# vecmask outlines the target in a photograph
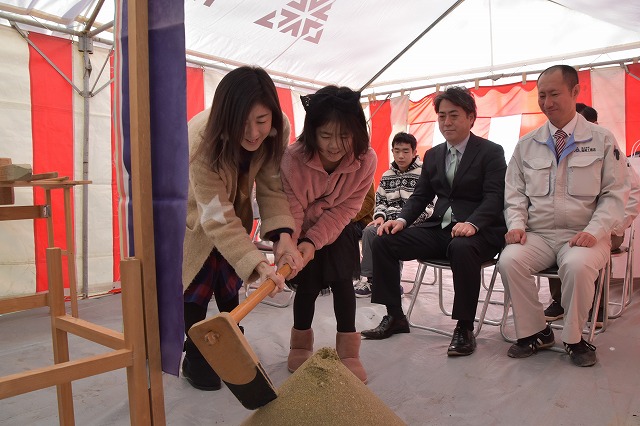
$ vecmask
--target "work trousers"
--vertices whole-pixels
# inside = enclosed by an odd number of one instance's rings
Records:
[[[525,244],[508,244],[500,255],[499,270],[503,283],[511,299],[517,338],[528,337],[546,328],[543,305],[539,300],[535,279],[532,274],[557,264],[559,269],[558,274],[562,282],[562,298],[561,303],[564,308],[564,324],[562,332],[562,341],[569,344],[578,343],[582,337],[582,331],[586,323],[589,310],[592,304],[595,290],[594,282],[600,269],[604,267],[610,254],[611,239],[607,238],[600,240],[592,247],[569,247],[568,241],[575,235],[577,231],[565,230],[551,230],[544,232],[527,232]]]

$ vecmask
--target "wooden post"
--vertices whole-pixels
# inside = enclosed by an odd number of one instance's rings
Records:
[[[54,360],[56,364],[64,363],[69,361],[69,350],[67,332],[60,330],[56,327],[56,317],[66,315],[64,300],[63,273],[62,272],[62,254],[60,248],[47,248],[46,252],[49,290],[49,301],[53,342]],[[59,422],[61,426],[69,425],[71,426],[75,425],[71,382],[56,385],[58,400],[58,404]]]
[[[148,41],[148,0],[128,0],[128,17],[130,131],[132,192],[134,237],[135,257],[141,260],[144,306],[146,345],[146,354],[149,364],[150,401],[153,425],[165,425],[165,418],[157,300],[153,218],[151,158],[150,141],[149,72]]]
[[[71,194],[72,186],[63,187],[64,199],[65,223],[66,247],[66,252],[68,271],[67,271],[70,293],[71,311],[73,317],[78,317],[77,277],[77,273],[75,259],[75,237],[74,230],[75,228],[72,219]]]
[[[140,307],[143,303],[143,299],[141,279],[141,265],[139,259],[129,258],[122,261],[120,265],[121,270],[123,321],[125,347],[133,351],[133,365],[127,368],[127,376],[129,400],[130,421],[131,425],[151,425],[151,417],[149,395],[147,391],[148,376],[146,366],[145,338],[144,327],[144,317]]]

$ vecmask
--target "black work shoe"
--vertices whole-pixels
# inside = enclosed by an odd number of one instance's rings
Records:
[[[587,342],[581,338],[581,341],[575,344],[570,344],[564,343],[565,349],[569,355],[572,362],[576,365],[582,367],[586,367],[593,366],[597,362],[596,353],[596,347]]]
[[[464,356],[472,354],[476,347],[476,341],[472,330],[457,326],[454,330],[452,339],[447,352],[447,356]]]
[[[221,389],[221,380],[205,359],[199,356],[193,357],[185,356],[182,363],[182,375],[194,388],[205,391],[213,391]]]
[[[513,358],[525,358],[530,356],[540,350],[552,347],[554,343],[554,333],[548,325],[545,329],[531,336],[517,340],[517,343],[513,344],[509,349],[507,355]]]
[[[545,320],[549,322],[557,320],[562,319],[564,315],[564,310],[560,303],[554,300],[548,307],[544,310]]]
[[[405,316],[398,318],[389,315],[385,315],[380,323],[376,328],[362,331],[361,335],[369,339],[385,339],[394,334],[401,333],[409,333],[410,330],[408,322]]]

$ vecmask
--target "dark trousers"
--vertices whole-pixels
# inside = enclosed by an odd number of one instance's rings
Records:
[[[407,228],[396,234],[385,234],[372,242],[373,276],[375,284],[372,288],[372,302],[401,308],[400,277],[399,260],[430,259],[448,259],[451,265],[455,295],[452,314],[453,320],[474,321],[481,284],[481,264],[491,259],[499,252],[500,248],[489,244],[480,232],[470,237],[461,237],[451,238],[451,224],[447,228],[443,229],[438,226],[428,228],[419,226]]]

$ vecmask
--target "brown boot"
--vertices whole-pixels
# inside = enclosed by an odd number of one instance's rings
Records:
[[[336,349],[339,357],[344,365],[358,378],[364,383],[367,384],[367,374],[360,361],[359,356],[359,352],[361,341],[361,337],[360,333],[354,332],[337,332],[336,337]]]
[[[288,357],[288,361],[287,365],[290,372],[294,372],[298,368],[309,358],[313,355],[313,344],[314,340],[313,331],[311,328],[306,330],[298,330],[292,327],[291,331],[290,350]]]

